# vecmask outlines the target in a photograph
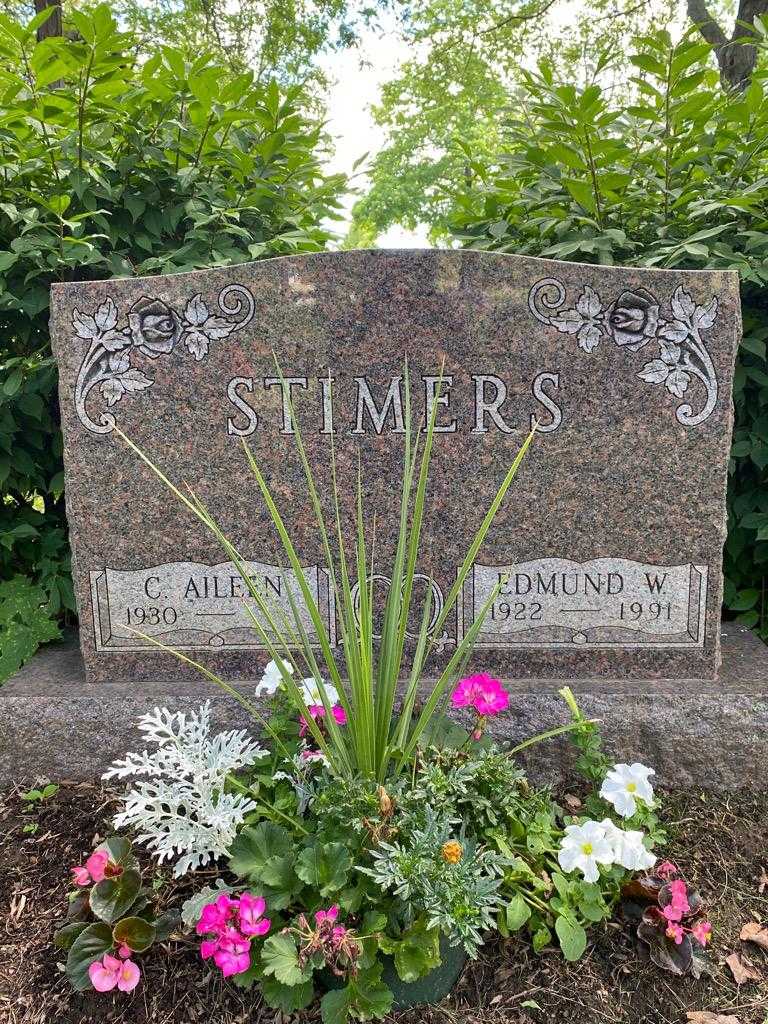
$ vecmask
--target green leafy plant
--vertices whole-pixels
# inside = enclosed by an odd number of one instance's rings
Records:
[[[0,13],[0,448],[0,580],[22,575],[44,588],[54,618],[75,615],[67,539],[56,371],[48,346],[49,290],[52,282],[176,272],[324,248],[330,233],[322,225],[334,217],[344,178],[323,172],[324,143],[321,124],[306,112],[306,97],[299,88],[281,89],[274,81],[237,71],[203,53],[154,44],[150,52],[139,50],[135,36],[122,30],[106,3],[85,10],[66,7],[65,34],[38,42],[35,34],[52,7],[26,24]]]
[[[115,835],[97,846],[84,866],[72,870],[77,883],[82,888],[71,895],[66,922],[57,931],[53,940],[57,948],[67,951],[66,973],[75,990],[84,991],[94,987],[90,972],[91,966],[117,951],[128,962],[133,953],[144,953],[156,942],[163,942],[178,926],[181,918],[173,911],[158,916],[153,908],[152,890],[143,886],[139,864],[132,852],[131,841]]]
[[[0,683],[20,668],[42,643],[57,639],[60,635],[60,630],[48,595],[43,587],[22,576],[17,576],[9,580],[0,582]]]
[[[629,99],[614,96],[593,82],[582,87],[558,78],[545,62],[537,72],[524,72],[520,114],[508,120],[505,155],[492,163],[465,145],[464,151],[473,183],[452,196],[453,231],[466,246],[594,263],[693,269],[730,269],[740,273],[744,331],[734,378],[735,423],[729,471],[729,532],[725,550],[725,607],[734,619],[768,637],[768,376],[766,338],[768,224],[765,213],[768,191],[768,55],[765,25],[758,22],[758,62],[750,84],[743,93],[723,91],[711,49],[694,31],[675,42],[666,31],[636,38]],[[613,56],[606,51],[597,63],[596,74],[610,65]]]

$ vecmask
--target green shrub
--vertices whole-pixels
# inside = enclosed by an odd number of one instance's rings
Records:
[[[88,13],[72,11],[62,37],[37,42],[35,31],[45,14],[25,26],[0,14],[0,486],[0,579],[22,574],[44,587],[55,611],[74,611],[64,513],[62,464],[56,393],[56,371],[49,354],[48,297],[51,282],[176,272],[324,248],[329,234],[320,224],[335,213],[343,177],[324,175],[320,164],[325,151],[321,127],[304,113],[299,89],[281,93],[275,83],[256,84],[251,73],[236,74],[204,54],[190,61],[180,50],[164,46],[142,64],[131,36],[121,32],[105,4]]]
[[[768,289],[768,61],[763,48],[754,77],[746,93],[723,93],[709,46],[692,34],[675,44],[665,32],[636,39],[638,52],[630,58],[637,71],[634,103],[616,106],[596,83],[583,88],[557,82],[546,66],[526,75],[520,118],[508,124],[508,152],[502,166],[488,167],[466,152],[474,177],[472,185],[454,199],[454,233],[467,246],[585,262],[660,267],[736,269],[741,275],[744,334],[738,355],[734,393],[736,415],[729,484],[729,533],[725,551],[725,607],[743,624],[756,627],[768,640],[768,368],[766,364]]]

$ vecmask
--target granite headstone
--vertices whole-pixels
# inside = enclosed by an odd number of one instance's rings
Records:
[[[738,276],[729,272],[683,272],[587,266],[500,254],[430,250],[353,252],[294,256],[234,267],[163,277],[54,285],[51,334],[59,367],[68,510],[84,660],[89,681],[182,678],[194,671],[136,634],[148,633],[230,678],[254,678],[267,657],[244,608],[246,588],[216,542],[114,432],[115,424],[177,483],[187,484],[205,501],[245,558],[254,581],[272,601],[287,607],[286,588],[296,589],[243,453],[243,439],[253,448],[288,525],[330,634],[338,642],[334,601],[295,446],[288,390],[330,519],[330,442],[333,435],[346,526],[350,532],[359,452],[363,467],[366,516],[376,516],[377,589],[390,585],[385,572],[396,538],[404,427],[404,362],[408,360],[413,408],[420,421],[438,401],[435,448],[419,573],[420,594],[429,587],[439,610],[488,505],[535,418],[540,429],[435,648],[435,666],[448,657],[501,575],[508,577],[482,629],[473,664],[507,677],[713,678],[717,675],[727,468],[732,422],[732,372],[740,331]],[[442,365],[446,388],[437,393]]]

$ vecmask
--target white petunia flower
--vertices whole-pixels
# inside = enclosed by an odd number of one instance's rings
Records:
[[[293,674],[293,668],[288,662],[271,660],[267,665],[261,680],[257,686],[255,692],[255,696],[259,697],[265,694],[270,696],[274,695],[277,690],[283,681],[280,665],[289,674]]]
[[[631,871],[649,870],[655,864],[657,859],[643,844],[644,832],[632,830],[625,831],[617,827],[611,819],[606,818],[600,823],[613,850],[613,856],[614,862]]]
[[[302,680],[299,685],[304,700],[307,706],[320,705],[323,703],[318,682],[315,678],[311,677]],[[323,685],[328,702],[332,706],[339,703],[339,694],[336,688],[331,684],[323,681]]]
[[[566,827],[565,834],[558,852],[558,861],[562,869],[567,872],[580,870],[586,882],[596,882],[599,877],[599,864],[611,865],[614,859],[612,845],[602,824],[595,821],[587,821],[581,825],[570,825]]]
[[[617,764],[608,772],[599,793],[600,797],[610,803],[622,817],[628,818],[634,815],[637,809],[637,798],[641,799],[650,806],[653,801],[653,789],[648,780],[650,775],[655,775],[655,771],[639,763]]]

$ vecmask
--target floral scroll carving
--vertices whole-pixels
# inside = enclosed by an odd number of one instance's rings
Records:
[[[200,293],[193,296],[180,312],[160,298],[141,296],[126,313],[126,326],[118,327],[119,310],[109,297],[92,312],[74,310],[72,322],[76,337],[91,343],[79,369],[75,389],[75,406],[79,419],[90,432],[106,435],[116,427],[116,417],[110,410],[125,397],[135,395],[151,387],[155,381],[132,363],[136,352],[153,359],[168,355],[178,346],[182,346],[198,362],[207,357],[211,344],[246,326],[253,317],[255,306],[252,294],[243,285],[231,284],[222,289],[217,300],[220,313],[211,312]],[[88,410],[89,397],[96,387],[106,408],[92,417]]]
[[[604,338],[634,353],[650,344],[657,347],[654,357],[648,360],[637,375],[647,385],[663,385],[670,394],[680,399],[696,390],[702,392],[699,411],[687,400],[676,408],[676,420],[686,426],[697,426],[709,418],[717,405],[718,383],[715,368],[701,333],[713,327],[718,316],[718,300],[714,296],[706,306],[698,305],[682,285],[676,289],[670,298],[670,313],[666,314],[659,299],[644,288],[623,291],[612,303],[605,304],[595,289],[586,285],[572,307],[566,307],[566,288],[557,278],[545,278],[533,285],[528,296],[529,309],[539,321],[565,334],[574,335],[580,348],[589,355]]]

